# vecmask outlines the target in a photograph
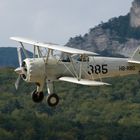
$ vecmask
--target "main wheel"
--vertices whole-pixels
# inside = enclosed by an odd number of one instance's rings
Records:
[[[43,101],[42,100],[44,99],[44,93],[42,92],[37,92],[35,89],[32,93],[32,99],[35,103],[39,103]]]
[[[48,105],[52,107],[56,106],[59,102],[59,97],[55,94],[54,93],[47,96],[47,101]]]

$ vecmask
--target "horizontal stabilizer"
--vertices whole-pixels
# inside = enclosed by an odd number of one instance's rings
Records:
[[[57,45],[53,44],[49,43],[51,44],[47,43],[43,43],[36,41],[24,38],[18,37],[12,37],[9,39],[14,40],[15,40],[15,41],[24,43],[29,44],[35,46],[43,47],[46,48],[59,51],[71,54],[75,54],[88,55],[98,55],[98,54],[93,52],[82,50],[69,47],[65,46]]]
[[[78,84],[92,86],[97,86],[110,85],[110,84],[98,81],[89,80],[85,79],[78,80],[77,78],[69,77],[63,77],[59,78],[60,81],[64,81]]]
[[[128,60],[129,63],[138,64],[140,64],[140,61],[130,60]]]
[[[135,51],[131,58],[128,60],[129,63],[140,64],[140,45]]]

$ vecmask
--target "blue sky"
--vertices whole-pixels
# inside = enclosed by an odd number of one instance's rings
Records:
[[[77,35],[82,35],[88,32],[90,28],[91,28],[97,25],[102,21],[105,22],[109,19],[113,17],[117,17],[120,15],[124,15],[128,13],[130,9],[133,0],[76,0],[22,0],[0,0],[0,46],[14,46],[17,44],[14,42],[9,40],[9,36],[20,36],[34,39],[49,42],[60,44],[66,44],[70,37],[73,37]]]

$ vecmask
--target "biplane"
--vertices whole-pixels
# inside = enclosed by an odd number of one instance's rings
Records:
[[[58,95],[54,92],[54,81],[62,81],[89,86],[101,86],[110,85],[109,83],[103,82],[102,78],[121,76],[133,74],[138,74],[140,71],[140,47],[138,47],[134,53],[131,58],[124,58],[104,57],[100,56],[96,53],[88,51],[72,48],[65,46],[58,45],[50,43],[44,43],[24,38],[18,37],[11,37],[10,39],[14,40],[20,43],[21,46],[17,48],[19,64],[19,67],[15,69],[15,73],[19,74],[18,78],[15,83],[16,90],[18,88],[21,77],[24,81],[36,84],[36,89],[32,93],[32,100],[37,103],[42,102],[44,98],[43,88],[46,84],[48,94],[46,98],[48,105],[52,107],[57,105],[59,103],[59,99]],[[28,44],[33,46],[33,57],[31,58],[29,57],[24,45]],[[22,61],[21,48],[26,58]],[[59,51],[62,53],[58,55],[55,54],[55,51]],[[44,54],[43,49],[47,50]]]

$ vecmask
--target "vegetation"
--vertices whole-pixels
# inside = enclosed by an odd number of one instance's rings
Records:
[[[107,82],[112,83],[112,86],[108,87],[103,87],[99,88],[82,86],[77,85],[68,83],[55,83],[55,89],[61,98],[58,106],[54,108],[49,108],[45,100],[41,104],[37,104],[33,103],[30,97],[30,92],[36,87],[33,85],[29,85],[22,81],[18,91],[16,91],[14,87],[14,83],[16,79],[16,75],[11,68],[4,68],[0,70],[0,87],[1,91],[0,100],[0,139],[5,140],[71,140],[132,140],[136,140],[140,139],[140,80],[139,76],[132,76],[123,78],[107,79]]]
[[[0,67],[8,67],[6,66],[11,67],[15,67],[19,66],[17,52],[17,48],[7,47],[0,47]],[[33,54],[31,52],[27,51],[30,58],[31,57],[32,57]],[[23,55],[23,51],[22,53],[22,57],[24,60],[25,56]]]

